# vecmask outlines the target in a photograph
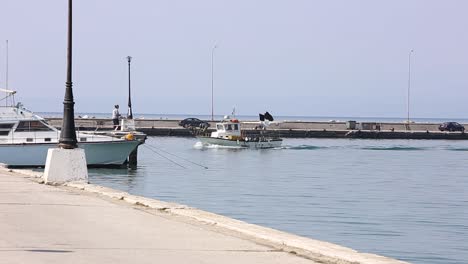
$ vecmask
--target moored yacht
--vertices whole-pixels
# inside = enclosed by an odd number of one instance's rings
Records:
[[[0,162],[8,166],[45,166],[48,148],[57,147],[60,136],[60,131],[47,123],[44,119],[23,107],[20,102],[14,106],[0,106]],[[135,139],[131,136],[125,136],[118,138],[102,135],[85,134],[77,131],[77,136],[78,146],[85,150],[86,159],[88,166],[102,166],[123,165],[132,151],[136,149],[141,142]],[[8,97],[14,94],[14,91],[0,89],[0,91],[6,92]]]

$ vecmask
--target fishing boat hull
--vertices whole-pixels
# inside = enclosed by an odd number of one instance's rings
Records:
[[[280,147],[282,143],[282,139],[270,139],[254,140],[248,141],[250,140],[234,140],[221,138],[207,137],[197,137],[202,143],[204,145],[214,145],[227,147],[242,148],[262,149],[275,148]]]
[[[86,161],[88,166],[114,166],[123,165],[132,151],[135,150],[140,143],[139,141],[134,140],[132,141],[113,141],[78,143],[78,147],[83,148],[85,151]],[[48,150],[50,148],[56,148],[58,144],[54,143],[47,144],[45,143],[39,144],[4,144],[0,145],[0,157],[2,157],[0,162],[8,166],[37,166],[41,167],[45,166]]]

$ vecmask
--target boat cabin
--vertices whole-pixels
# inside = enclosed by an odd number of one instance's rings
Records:
[[[211,133],[211,137],[219,138],[232,139],[236,139],[241,138],[241,131],[240,122],[236,119],[226,119],[222,121],[224,122],[218,123],[216,125],[216,131]]]

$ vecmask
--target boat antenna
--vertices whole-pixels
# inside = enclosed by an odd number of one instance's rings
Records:
[[[9,60],[8,54],[9,56],[8,44],[8,40],[6,40],[6,88],[8,91],[8,74],[9,76],[8,72]]]
[[[131,102],[131,89],[130,66],[131,61],[132,57],[131,56],[127,56],[128,64],[128,108],[127,119],[133,119],[132,109]]]
[[[14,106],[15,104],[15,98],[14,96],[16,92],[8,89],[9,65],[9,55],[8,44],[8,40],[6,40],[6,60],[5,85],[5,89],[0,89],[0,91],[5,92],[5,97],[1,99],[0,100],[5,100],[5,105],[7,108],[9,101],[10,98],[11,106]]]
[[[8,65],[9,67],[8,56],[9,53],[8,48],[8,40],[6,40],[6,70],[5,89],[8,90]],[[5,106],[7,106],[8,102],[8,100],[6,99],[5,102]],[[10,97],[9,96],[9,94],[7,93],[5,98],[6,98]]]

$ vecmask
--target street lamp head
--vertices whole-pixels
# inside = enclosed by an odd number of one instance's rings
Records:
[[[128,63],[129,62],[131,62],[132,57],[131,56],[127,56]]]

